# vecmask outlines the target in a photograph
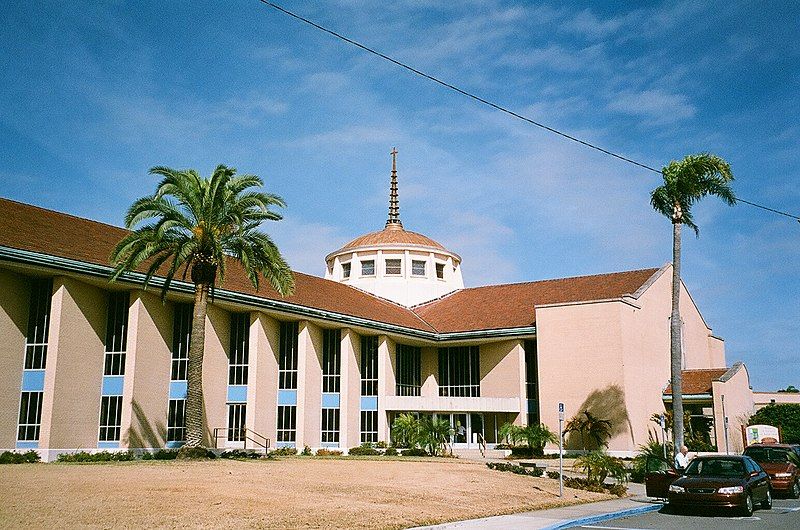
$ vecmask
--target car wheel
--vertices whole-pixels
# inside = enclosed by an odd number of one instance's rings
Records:
[[[745,500],[745,504],[742,511],[745,516],[752,516],[754,509],[754,503],[753,499],[752,494],[748,493]]]
[[[795,499],[799,498],[800,496],[800,478],[793,483],[793,485],[791,491],[791,497]]]
[[[761,504],[761,508],[768,510],[772,508],[772,498],[771,489],[769,488],[768,487],[765,499],[763,500]]]

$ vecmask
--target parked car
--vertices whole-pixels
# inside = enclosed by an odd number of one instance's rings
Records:
[[[759,503],[763,509],[772,508],[772,489],[768,474],[751,457],[745,456],[708,455],[694,458],[681,476],[669,485],[668,498],[669,505],[675,509],[703,507],[716,508],[729,508],[734,509],[748,516],[752,515],[755,504]]]
[[[775,494],[783,494],[795,499],[800,497],[800,463],[800,449],[796,446],[785,444],[752,444],[745,449],[744,454],[757,462],[769,475],[773,490]]]
[[[663,458],[656,456],[648,455],[645,464],[645,480],[646,496],[663,499],[667,499],[670,485],[682,475],[674,469],[673,464]]]

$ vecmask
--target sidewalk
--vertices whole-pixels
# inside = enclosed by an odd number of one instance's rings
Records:
[[[644,497],[643,492],[635,491],[643,487],[637,484],[635,488],[631,488],[634,497],[625,498],[544,510],[470,520],[425,527],[420,527],[428,530],[457,529],[476,529],[505,530],[510,528],[519,529],[548,529],[552,530],[571,527],[586,524],[592,524],[602,521],[659,510],[664,505],[659,502],[653,502]]]

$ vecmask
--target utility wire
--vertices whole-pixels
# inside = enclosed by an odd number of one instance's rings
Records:
[[[261,3],[354,46],[394,64],[402,68],[480,103],[518,119],[574,142],[602,153],[663,176],[661,170],[606,149],[541,123],[435,77],[345,36],[267,0],[259,0]],[[737,197],[736,200],[745,204],[800,221],[800,216],[775,209]]]

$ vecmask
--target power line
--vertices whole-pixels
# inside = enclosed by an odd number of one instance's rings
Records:
[[[649,171],[662,175],[661,171],[655,168],[576,137],[534,120],[433,76],[345,36],[267,0],[258,0],[264,4],[272,8],[345,42],[394,64],[402,68],[489,107],[574,142]],[[737,202],[741,202],[757,208],[800,221],[800,216],[775,209],[737,197]]]

